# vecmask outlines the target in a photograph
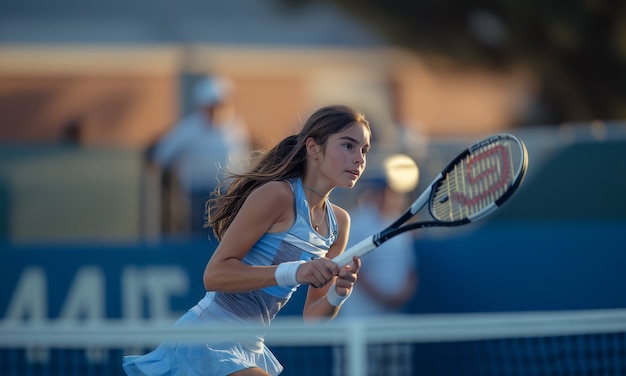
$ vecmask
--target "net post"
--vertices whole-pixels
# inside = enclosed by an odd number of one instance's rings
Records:
[[[343,374],[350,376],[360,376],[367,375],[367,345],[364,326],[360,320],[354,320],[348,324],[348,337],[346,341],[347,355],[347,361],[344,366],[347,368]]]

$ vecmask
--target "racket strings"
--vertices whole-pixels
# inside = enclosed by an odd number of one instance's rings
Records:
[[[470,153],[466,158],[461,159],[447,174],[437,188],[431,203],[431,210],[434,217],[441,221],[456,221],[465,219],[482,210],[506,193],[513,179],[514,172],[513,165],[513,154],[511,150],[511,142],[500,140],[498,142],[487,144]]]

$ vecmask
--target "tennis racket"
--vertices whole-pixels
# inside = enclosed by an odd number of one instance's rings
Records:
[[[522,140],[510,134],[497,134],[476,143],[465,150],[446,166],[429,186],[395,222],[380,232],[362,240],[332,260],[340,266],[348,265],[354,256],[362,256],[372,251],[390,238],[407,231],[422,228],[440,226],[457,226],[480,220],[493,212],[508,200],[520,186],[527,171],[528,156],[526,147]],[[431,220],[405,224],[428,203]]]

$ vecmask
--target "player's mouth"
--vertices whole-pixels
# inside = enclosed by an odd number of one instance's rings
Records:
[[[347,170],[348,173],[352,175],[355,180],[359,178],[360,176],[360,171],[358,170]]]

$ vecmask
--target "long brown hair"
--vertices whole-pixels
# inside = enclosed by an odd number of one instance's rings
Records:
[[[207,202],[207,227],[211,227],[217,239],[221,240],[226,230],[232,222],[249,194],[256,188],[269,181],[275,181],[304,176],[307,161],[306,140],[311,138],[324,148],[329,136],[343,131],[355,124],[361,124],[371,131],[369,124],[364,115],[347,106],[341,105],[322,107],[316,111],[308,118],[299,134],[288,136],[271,149],[259,156],[254,164],[247,173],[239,174],[233,174],[222,180]],[[226,193],[222,194],[220,189],[228,183]]]

